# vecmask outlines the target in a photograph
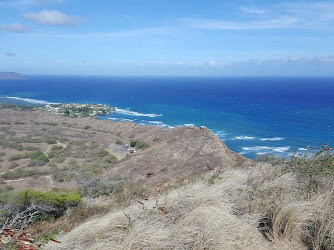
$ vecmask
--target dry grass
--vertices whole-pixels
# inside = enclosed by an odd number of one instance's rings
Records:
[[[175,189],[170,185],[163,194],[157,194],[146,201],[141,199],[142,205],[134,198],[128,205],[118,208],[100,218],[94,218],[76,228],[71,233],[58,237],[62,244],[49,243],[45,249],[304,249],[325,250],[334,249],[334,217],[333,213],[334,205],[334,192],[322,190],[312,194],[305,192],[305,184],[292,172],[286,172],[285,168],[263,163],[253,163],[252,166],[236,169],[229,168],[212,171],[198,178],[184,181],[182,186],[179,182]],[[163,207],[168,213],[159,212],[159,207]]]

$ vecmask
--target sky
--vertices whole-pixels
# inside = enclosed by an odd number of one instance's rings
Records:
[[[334,76],[334,1],[301,1],[235,0],[231,1],[213,0],[102,0],[95,1],[81,0],[0,0],[0,72],[14,71],[24,74],[83,75],[159,75],[182,76]]]

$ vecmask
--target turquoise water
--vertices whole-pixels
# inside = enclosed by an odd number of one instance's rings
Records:
[[[0,80],[0,97],[17,97],[6,99],[16,102],[32,103],[55,102],[68,103],[72,102],[85,103],[102,103],[118,108],[112,115],[100,118],[116,121],[130,120],[140,124],[162,126],[168,129],[177,126],[205,126],[209,128],[223,140],[229,148],[250,158],[267,154],[287,155],[296,152],[305,152],[307,146],[319,148],[323,142],[334,146],[334,78],[266,78],[262,77],[242,78],[232,78],[150,77],[93,77],[71,76],[27,76],[27,80]]]

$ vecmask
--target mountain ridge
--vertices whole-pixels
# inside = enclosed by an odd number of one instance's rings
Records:
[[[0,72],[0,79],[25,79],[22,75],[16,72]]]

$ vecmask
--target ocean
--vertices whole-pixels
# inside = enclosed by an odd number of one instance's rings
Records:
[[[83,76],[36,76],[28,75],[26,80],[0,80],[0,101],[37,104],[52,103],[99,103],[117,107],[116,112],[100,118],[115,121],[132,121],[139,124],[154,126],[162,126],[167,129],[179,126],[204,126],[210,128],[232,150],[252,159],[268,154],[273,154],[279,156],[286,156],[308,152],[310,148],[320,149],[323,144],[334,145],[334,78],[272,77],[127,77]]]

